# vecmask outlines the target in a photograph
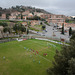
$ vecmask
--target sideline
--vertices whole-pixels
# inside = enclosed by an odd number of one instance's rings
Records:
[[[47,39],[39,38],[34,38],[40,40],[48,41],[59,44],[69,46],[69,45],[64,43],[51,40]]]

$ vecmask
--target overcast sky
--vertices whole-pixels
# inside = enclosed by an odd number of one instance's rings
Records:
[[[71,16],[75,16],[75,0],[0,0],[0,7],[6,8],[10,8],[8,7],[19,5],[30,6],[38,8],[40,8],[44,9],[49,12],[56,14],[62,14]]]

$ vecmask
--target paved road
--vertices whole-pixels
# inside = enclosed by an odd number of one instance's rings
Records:
[[[55,28],[52,27],[54,26],[50,26],[46,25],[46,28],[47,32],[43,31],[44,32],[39,32],[37,33],[39,34],[43,36],[45,36],[55,38],[60,38],[58,39],[62,38],[66,40],[69,40],[69,34],[67,33],[64,34],[66,35],[62,35],[61,32],[60,32]],[[35,33],[36,33],[38,32],[35,31],[29,30]],[[54,37],[53,35],[53,31],[54,33],[56,36]],[[53,29],[54,29],[55,30],[53,30]]]
[[[46,24],[47,33],[45,33],[45,36],[52,37],[53,37],[53,31],[54,33],[56,36],[54,37],[59,38],[64,38],[65,40],[69,40],[69,36],[68,33],[65,33],[65,35],[62,35],[61,32],[60,32],[56,29],[51,26],[47,26]],[[53,30],[53,29],[54,29],[55,30]]]

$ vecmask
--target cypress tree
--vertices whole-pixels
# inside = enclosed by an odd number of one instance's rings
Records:
[[[73,35],[72,34],[72,28],[70,26],[69,31],[69,36]]]
[[[27,29],[27,34],[29,34],[29,29]]]
[[[64,22],[62,25],[62,34],[64,34]]]

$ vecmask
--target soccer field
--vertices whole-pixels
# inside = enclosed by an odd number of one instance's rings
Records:
[[[14,41],[0,44],[0,75],[47,75],[47,74],[46,70],[50,67],[52,67],[52,61],[54,60],[53,56],[54,57],[56,49],[59,50],[61,50],[61,45],[53,43],[47,41],[43,41],[33,39],[22,41],[21,42],[15,41]]]

